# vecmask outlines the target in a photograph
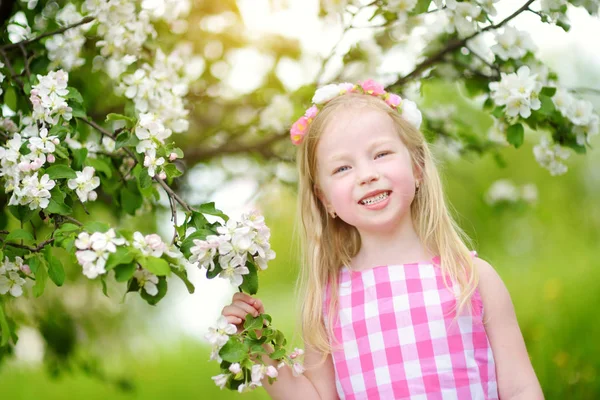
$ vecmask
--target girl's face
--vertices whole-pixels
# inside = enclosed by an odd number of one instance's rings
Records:
[[[361,232],[376,231],[380,232],[394,229],[403,218],[410,215],[410,206],[415,194],[415,178],[409,152],[397,133],[392,119],[384,112],[376,109],[350,107],[336,112],[335,120],[327,125],[317,146],[317,161],[318,195],[329,212],[335,211],[342,220],[355,227]]]

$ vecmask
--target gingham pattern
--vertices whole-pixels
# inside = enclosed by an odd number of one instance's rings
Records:
[[[455,320],[455,297],[444,284],[440,268],[435,259],[428,263],[381,266],[361,271],[351,271],[344,267],[340,270],[338,313],[334,321],[333,333],[343,347],[332,354],[335,371],[337,391],[340,399],[411,399],[415,400],[448,399],[470,400],[481,399],[498,399],[494,359],[482,321],[483,308],[479,291],[473,297],[473,313],[465,312]],[[329,299],[329,286],[323,308],[326,318]],[[451,287],[457,291],[457,284]]]

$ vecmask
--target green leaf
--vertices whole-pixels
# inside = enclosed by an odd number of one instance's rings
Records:
[[[84,163],[88,153],[88,151],[85,147],[80,149],[73,149],[71,150],[73,157],[72,168],[76,170],[82,170]]]
[[[69,126],[61,125],[55,125],[48,131],[48,136],[58,136],[58,138],[62,141],[66,136],[66,134],[70,132]]]
[[[243,276],[243,282],[239,287],[245,292],[251,295],[257,294],[258,288],[258,276],[256,266],[252,262],[248,261],[246,265],[250,272]]]
[[[170,179],[181,176],[183,173],[174,165],[176,164],[165,164],[164,166],[163,164],[163,169],[167,175],[168,178]]]
[[[200,213],[221,217],[224,221],[228,221],[229,217],[226,215],[221,211],[215,208],[215,203],[213,202],[208,202],[210,203],[205,203],[200,205],[197,209]]]
[[[14,229],[7,235],[5,239],[6,241],[17,240],[21,240],[21,239],[29,241],[34,241],[34,238],[32,234],[22,229]]]
[[[56,230],[56,234],[63,234],[77,231],[81,229],[79,226],[72,223],[64,223]]]
[[[538,112],[540,113],[547,116],[551,115],[556,111],[554,103],[550,97],[543,95],[539,97],[541,104],[540,110],[539,108]]]
[[[412,11],[413,12],[417,14],[420,14],[428,11],[431,0],[418,0],[418,1],[415,7]]]
[[[131,263],[127,264],[121,264],[114,267],[116,281],[121,282],[126,282],[132,278],[134,273],[135,273],[136,268],[136,264],[134,263]]]
[[[64,215],[68,215],[72,213],[72,208],[64,203],[62,200],[58,200],[53,198],[51,198],[49,202],[49,204],[46,210],[48,213]]]
[[[83,98],[81,94],[80,94],[78,90],[72,87],[68,87],[68,93],[66,96],[67,99],[72,99],[76,102],[80,104],[83,104]]]
[[[83,118],[87,119],[87,114],[85,109],[83,105],[79,103],[73,103],[69,105],[72,109],[72,116],[76,118]]]
[[[188,259],[191,255],[190,249],[194,246],[193,239],[205,240],[208,235],[212,235],[215,233],[208,229],[199,229],[185,238],[181,244],[180,249]]]
[[[278,360],[282,358],[286,355],[286,350],[285,348],[281,348],[277,350],[276,350],[270,354],[269,355],[270,358],[274,360]]]
[[[28,206],[24,206],[18,205],[20,206],[8,206],[9,210],[16,218],[24,223],[25,223],[29,222],[36,212],[36,210],[31,210]]]
[[[35,297],[39,297],[43,294],[45,287],[48,275],[46,268],[46,260],[43,258],[40,259],[40,264],[36,271],[34,275],[35,275],[36,280],[32,290]]]
[[[40,262],[39,257],[37,254],[30,258],[29,258],[27,262],[33,274],[35,275],[37,272],[41,263]]]
[[[54,165],[46,169],[45,173],[49,175],[50,179],[75,179],[77,175],[73,169],[68,166],[64,165]]]
[[[91,233],[96,232],[102,232],[102,233],[106,232],[111,228],[108,224],[96,221],[89,221],[91,222],[86,222],[83,227],[86,231]]]
[[[249,313],[247,314],[246,315],[244,325],[244,329],[249,330],[263,329],[263,325],[262,321],[263,319],[261,315],[256,316],[258,317],[253,317],[253,315]]]
[[[150,257],[143,258],[140,262],[143,268],[158,276],[163,276],[168,275],[171,271],[168,262],[162,259],[150,256]]]
[[[106,177],[111,178],[112,176],[112,166],[109,162],[104,159],[100,158],[89,158],[85,161],[87,165],[93,167],[96,171],[100,171],[106,175]]]
[[[187,274],[188,273],[184,270],[173,269],[172,272],[183,281],[189,293],[192,294],[195,292],[195,288],[193,284],[189,281]]]
[[[219,354],[223,360],[233,363],[242,361],[247,356],[249,348],[246,344],[242,343],[235,337],[231,336],[228,341],[221,349],[219,352]]]
[[[108,258],[105,267],[107,271],[114,268],[119,265],[124,264],[128,264],[132,262],[134,258],[134,254],[128,247],[118,246],[115,253],[111,253]]]
[[[190,221],[191,225],[200,230],[201,229],[205,228],[208,223],[208,221],[201,212],[192,211],[192,216]]]
[[[128,186],[123,188],[120,192],[120,200],[123,208],[129,215],[134,215],[137,210],[143,203],[143,199],[137,187],[135,182],[130,181],[130,185],[128,182]]]
[[[497,118],[502,118],[504,115],[504,110],[503,106],[498,106],[492,111],[492,115]]]
[[[151,305],[155,305],[166,295],[167,289],[167,282],[165,277],[159,277],[159,281],[157,285],[158,293],[154,296],[149,295],[145,290],[146,289],[141,288],[141,296],[147,303]]]
[[[522,124],[518,123],[510,126],[507,131],[507,138],[508,142],[512,144],[515,148],[519,148],[523,144],[524,138],[524,129]]]
[[[100,281],[102,286],[102,290],[103,294],[107,297],[109,297],[108,292],[107,286],[106,282],[105,277],[106,276],[102,275]]]
[[[0,301],[0,324],[1,334],[0,343],[0,347],[6,346],[11,335],[11,333],[9,325],[5,315],[2,303]]]
[[[215,266],[212,271],[207,269],[206,275],[207,279],[212,279],[218,276],[222,271],[223,270],[219,263],[215,263]]]
[[[49,268],[48,269],[48,274],[51,280],[59,287],[63,285],[65,278],[65,272],[63,267],[59,260],[55,257],[49,254],[47,256]],[[47,248],[50,249],[50,247]]]
[[[140,187],[140,189],[145,189],[151,186],[152,182],[152,178],[149,176],[148,171],[146,168],[142,168],[139,172],[138,177],[138,183]]]
[[[556,93],[557,89],[556,87],[543,87],[540,93],[540,95],[551,97]]]
[[[109,113],[106,118],[105,122],[114,121],[118,121],[122,120],[126,122],[126,126],[129,128],[135,125],[136,121],[135,118],[132,118],[121,114],[115,113]]]

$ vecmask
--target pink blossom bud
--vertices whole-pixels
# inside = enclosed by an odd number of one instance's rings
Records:
[[[47,158],[47,161],[50,163],[54,163],[55,161],[55,156],[53,154],[49,154]]]
[[[170,153],[169,157],[169,161],[171,161],[171,162],[177,159],[178,158],[176,153],[175,152],[171,152],[173,153]]]
[[[94,191],[92,191],[88,193],[88,200],[91,201],[95,201],[97,198],[97,193]]]
[[[274,366],[270,365],[271,366],[268,366],[266,371],[266,375],[272,378],[276,378],[278,376],[278,372],[276,368]]]
[[[295,348],[294,350],[296,354],[297,353],[298,355],[302,355],[304,354],[304,350],[299,348]]]
[[[165,172],[163,170],[158,176],[159,178],[163,180],[167,178],[167,176]]]
[[[277,369],[280,369],[285,366],[285,362],[281,361],[283,362],[281,362],[277,365]]]
[[[25,172],[29,171],[31,168],[31,164],[25,161],[18,164],[18,167],[20,171]]]
[[[295,359],[297,356],[296,352],[292,352],[289,357],[292,359]]]
[[[293,373],[296,377],[297,376],[303,373],[305,370],[302,364],[298,363],[294,363],[293,366]]]
[[[55,145],[59,145],[60,144],[60,140],[58,138],[54,138],[52,141]]]
[[[28,264],[25,264],[20,267],[20,270],[27,275],[31,274],[31,270]]]

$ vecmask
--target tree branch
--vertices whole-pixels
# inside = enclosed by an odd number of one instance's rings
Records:
[[[32,252],[38,252],[42,250],[46,245],[51,243],[56,239],[52,238],[48,239],[34,247],[16,243],[9,242],[5,242],[5,241],[1,239],[4,243],[4,245],[12,246],[13,247],[20,248],[28,250]]]
[[[490,25],[461,40],[453,40],[449,42],[447,46],[425,60],[416,66],[413,71],[398,80],[389,86],[402,86],[411,80],[418,77],[424,70],[443,60],[445,55],[458,49],[464,46],[468,41],[484,32],[500,28],[505,24],[520,14],[528,9],[529,5],[536,0],[528,0],[526,3],[512,14],[497,24],[495,25]]]
[[[273,144],[288,137],[287,131],[286,133],[278,133],[263,139],[255,143],[246,144],[233,142],[228,142],[223,145],[216,148],[208,149],[197,148],[195,149],[186,151],[185,157],[184,159],[192,164],[226,154],[234,154],[250,152],[257,152],[267,158],[275,156],[275,154],[268,148]]]
[[[95,20],[95,17],[88,16],[84,18],[80,21],[71,25],[62,28],[55,31],[45,33],[32,39],[20,41],[20,42],[8,44],[0,46],[0,50],[10,50],[14,48],[17,48],[21,46],[25,46],[40,40],[44,38],[65,32],[65,31],[79,26],[93,21]]]

